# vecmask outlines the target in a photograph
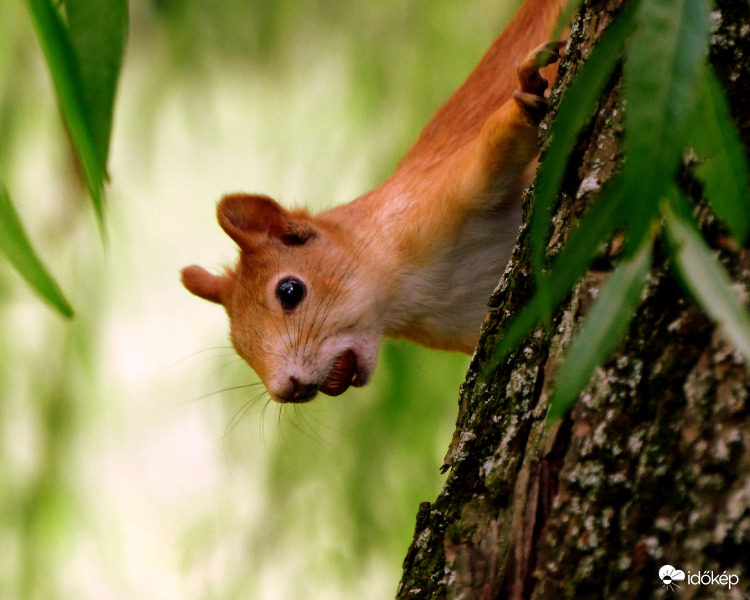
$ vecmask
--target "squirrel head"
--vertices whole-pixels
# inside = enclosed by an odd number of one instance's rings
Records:
[[[375,289],[371,275],[362,265],[362,250],[335,224],[301,210],[288,211],[271,198],[261,195],[234,194],[223,197],[216,211],[221,228],[239,245],[240,253],[236,267],[217,276],[196,265],[182,270],[182,284],[193,294],[224,306],[229,317],[232,343],[238,353],[260,377],[272,398],[279,402],[306,402],[319,392],[337,396],[351,385],[360,386],[368,382],[374,369],[382,334],[378,325]]]

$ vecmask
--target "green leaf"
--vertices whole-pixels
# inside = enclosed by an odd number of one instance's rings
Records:
[[[652,237],[643,240],[640,247],[631,258],[622,261],[613,272],[597,297],[579,332],[567,351],[554,386],[548,417],[552,421],[565,415],[590,379],[596,368],[610,356],[627,332],[632,318],[637,307],[644,284],[651,267],[652,249]]]
[[[719,326],[724,334],[744,356],[746,361],[750,364],[750,316],[732,288],[732,281],[725,269],[715,257],[696,228],[690,217],[686,216],[687,210],[674,211],[673,203],[679,208],[680,200],[669,204],[665,204],[662,209],[671,259],[685,286],[708,316]]]
[[[106,171],[116,87],[121,65],[127,32],[128,18],[128,8],[126,0],[65,0],[65,7],[69,38],[76,55],[94,143],[99,164]]]
[[[53,80],[61,110],[74,147],[79,158],[99,222],[103,223],[103,189],[106,168],[98,151],[93,128],[90,118],[90,108],[87,102],[80,69],[75,52],[60,16],[49,0],[27,0],[28,7]]]
[[[553,123],[550,138],[541,163],[534,186],[534,198],[530,223],[530,232],[532,248],[532,271],[536,279],[537,287],[544,295],[544,260],[551,209],[563,179],[569,158],[580,131],[592,116],[601,97],[602,91],[608,82],[620,58],[625,41],[633,30],[636,2],[623,11],[608,28],[581,67],[562,98],[556,117]],[[551,312],[553,303],[551,297],[546,312]],[[590,257],[586,257],[587,264]]]
[[[633,201],[633,226],[641,231],[634,237],[642,237],[658,209],[658,200],[674,178],[687,142],[687,132],[689,121],[698,92],[710,40],[710,0],[642,0],[637,14],[638,26],[628,45],[624,73],[625,121],[625,181]]]
[[[629,199],[622,191],[622,187],[616,179],[608,185],[597,200],[582,217],[578,225],[570,235],[564,246],[555,259],[549,273],[542,282],[544,294],[537,290],[531,299],[511,322],[503,333],[480,375],[480,381],[486,381],[513,349],[528,336],[537,324],[544,320],[550,307],[554,308],[562,302],[576,283],[584,273],[604,242],[612,235],[622,221],[629,208]]]
[[[731,118],[728,103],[720,83],[713,68],[709,66],[702,80],[701,91],[692,120],[693,125],[690,129],[690,142],[697,155],[705,161],[696,169],[696,174],[704,185],[706,198],[716,215],[724,222],[740,245],[744,245],[750,231],[750,178],[748,174],[748,163],[743,144]]]
[[[63,315],[67,317],[73,317],[73,310],[63,295],[58,286],[44,267],[34,251],[24,231],[19,218],[4,187],[0,185],[0,248],[17,270],[40,296],[49,302]]]

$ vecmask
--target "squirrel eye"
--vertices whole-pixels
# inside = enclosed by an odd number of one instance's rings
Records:
[[[278,283],[276,289],[276,296],[285,311],[291,311],[296,308],[306,295],[306,288],[303,282],[295,278],[291,277],[283,280]]]

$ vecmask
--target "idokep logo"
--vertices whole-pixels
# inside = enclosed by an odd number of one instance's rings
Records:
[[[685,580],[685,575],[684,571],[676,569],[671,565],[668,564],[661,567],[659,571],[659,576],[664,586],[674,591],[674,589],[680,587],[676,582]]]
[[[719,585],[724,586],[730,589],[739,582],[739,576],[725,571],[717,575],[712,571],[699,571],[695,573],[688,572],[686,577],[685,572],[676,568],[671,565],[665,564],[659,569],[659,576],[664,586],[673,591],[681,587],[678,582],[685,582],[689,585]]]

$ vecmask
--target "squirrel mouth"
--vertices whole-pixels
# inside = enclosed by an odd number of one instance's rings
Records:
[[[357,356],[353,350],[347,350],[341,354],[334,360],[326,380],[320,385],[319,390],[323,393],[331,396],[335,396],[339,395],[345,391],[352,385],[357,385],[358,381],[357,370],[358,372]]]

